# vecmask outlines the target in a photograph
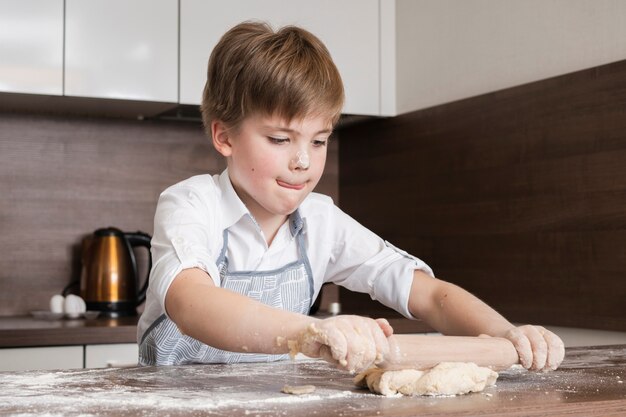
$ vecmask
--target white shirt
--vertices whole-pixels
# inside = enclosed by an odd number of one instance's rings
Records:
[[[289,222],[283,224],[269,247],[262,231],[236,193],[225,170],[222,174],[194,176],[168,188],[160,195],[154,221],[154,234],[151,242],[153,263],[145,308],[138,325],[138,338],[139,342],[148,327],[165,312],[164,304],[167,291],[173,280],[182,269],[200,268],[209,274],[217,287],[221,284],[216,262],[223,245],[223,230],[228,229],[228,246],[226,254],[229,262],[229,270],[238,271],[270,270],[279,268],[298,259],[296,240],[288,229]],[[424,262],[394,247],[361,225],[334,205],[331,198],[317,193],[311,193],[298,208],[304,223],[305,242],[314,280],[314,298],[318,294],[323,283],[332,282],[354,291],[368,293],[374,299],[408,317],[413,318],[408,308],[408,301],[414,270],[420,269],[431,275],[432,271]]]

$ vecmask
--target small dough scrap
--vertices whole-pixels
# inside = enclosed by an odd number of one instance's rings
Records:
[[[294,386],[286,385],[282,388],[281,392],[288,394],[300,395],[307,394],[314,392],[316,388],[314,385],[306,385]]]
[[[356,385],[365,388],[369,388],[371,392],[389,396],[400,394],[407,395],[424,395],[428,396],[447,395],[459,395],[482,391],[485,387],[494,385],[498,376],[497,372],[485,367],[480,367],[473,363],[453,362],[442,362],[432,368],[422,371],[416,369],[386,370],[373,367],[357,375],[354,379]]]

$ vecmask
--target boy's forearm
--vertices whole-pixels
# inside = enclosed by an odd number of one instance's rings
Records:
[[[520,362],[526,369],[539,370],[556,369],[564,358],[564,345],[561,339],[550,331],[540,326],[527,325],[516,327],[493,309],[476,297],[457,286],[428,276],[420,271],[416,271],[414,277],[409,300],[409,309],[414,316],[419,317],[436,330],[449,335],[458,335],[477,336],[482,334],[506,338],[514,345],[519,357]]]
[[[476,336],[482,334],[493,336],[502,336],[514,326],[500,314],[476,297],[458,286],[428,276],[420,271],[416,270],[409,300],[409,309],[414,316],[421,318],[431,327],[447,335],[459,335]]]
[[[308,324],[317,320],[307,316],[273,308],[236,293],[223,288],[216,287],[206,273],[196,269],[184,270],[175,280],[170,287],[166,300],[166,307],[169,315],[183,333],[213,347],[233,352],[248,352],[274,354],[285,353],[289,351],[286,340],[295,339]]]

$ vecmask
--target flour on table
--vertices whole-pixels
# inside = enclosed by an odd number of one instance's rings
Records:
[[[429,396],[446,395],[460,395],[472,392],[480,392],[486,387],[493,386],[499,374],[486,367],[480,367],[473,363],[451,362],[443,362],[428,370],[422,371],[414,369],[388,370],[373,367],[357,375],[354,380],[356,385],[365,388],[369,388],[371,392],[389,396],[400,394],[407,395],[425,395]]]

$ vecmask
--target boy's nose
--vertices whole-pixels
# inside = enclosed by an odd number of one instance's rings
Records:
[[[296,169],[300,169],[304,170],[308,169],[310,164],[310,160],[307,152],[305,151],[298,151],[294,157],[291,162],[292,168]]]

